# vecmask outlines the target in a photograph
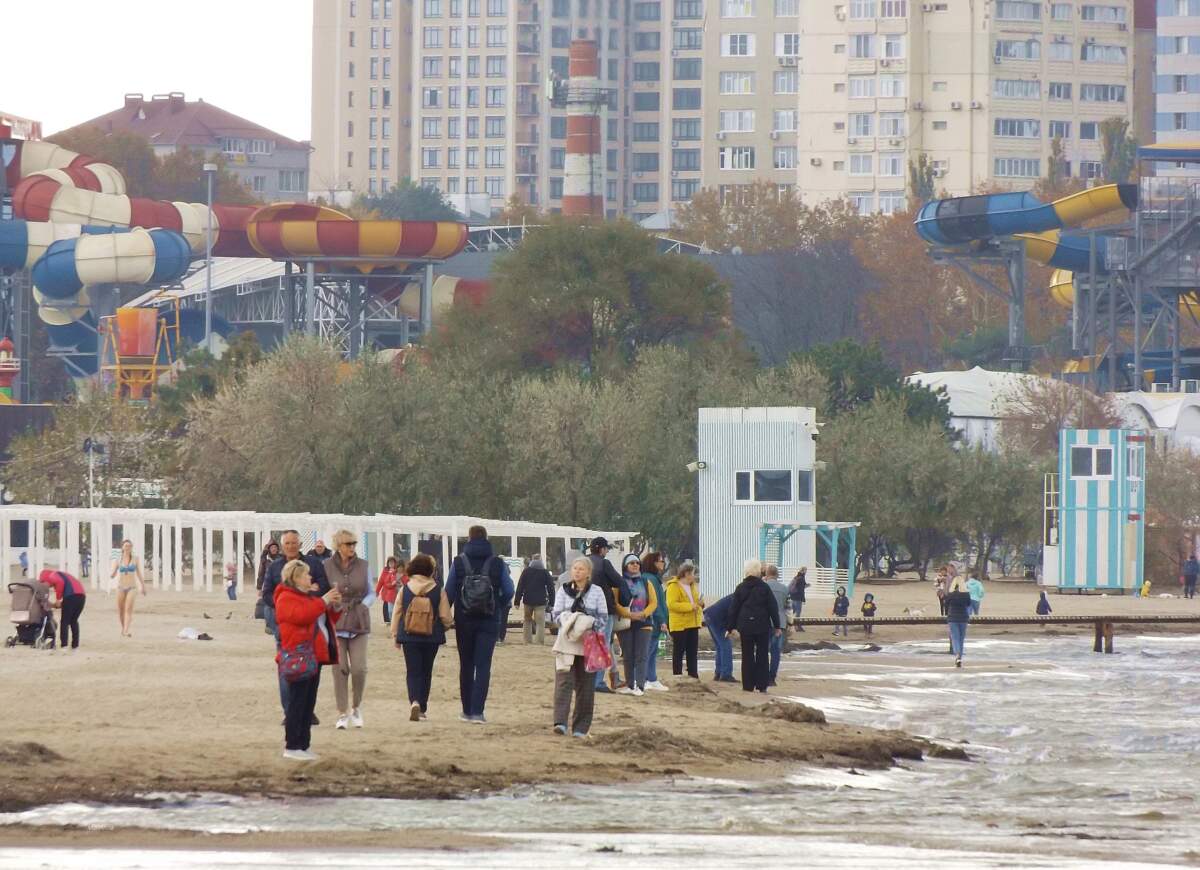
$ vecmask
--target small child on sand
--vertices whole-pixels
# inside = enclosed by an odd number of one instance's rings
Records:
[[[224,566],[225,571],[224,576],[226,590],[229,600],[237,601],[237,590],[238,568],[236,562],[226,562]]]
[[[875,618],[877,607],[872,593],[867,593],[864,597],[863,603],[861,607],[861,611],[865,619],[869,620]],[[873,628],[869,621],[864,623],[864,629],[866,636],[871,637]]]
[[[847,597],[845,587],[838,586],[836,591],[837,593],[833,606],[832,615],[836,617],[847,617],[850,604],[849,598]],[[837,636],[840,629],[843,636],[848,636],[848,626],[844,624],[834,627],[833,635]]]
[[[1151,594],[1151,581],[1147,578],[1141,586],[1140,597],[1148,599]]]
[[[1050,615],[1052,613],[1052,609],[1050,605],[1045,592],[1042,591],[1036,606],[1036,614],[1040,616]]]

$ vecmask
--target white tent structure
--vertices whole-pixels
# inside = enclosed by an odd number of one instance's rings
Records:
[[[905,380],[933,389],[945,388],[949,401],[952,427],[962,434],[963,443],[988,450],[996,450],[1000,428],[1005,417],[1005,407],[1028,381],[1042,380],[1041,376],[1011,372],[991,371],[978,367],[965,371],[915,372]]]
[[[1170,446],[1187,449],[1194,453],[1200,453],[1200,393],[1148,393],[1139,391],[1113,394],[1114,399],[1121,409],[1123,425],[1129,428],[1161,433],[1160,437]]]
[[[19,551],[26,551],[31,578],[45,568],[60,569],[81,577],[82,547],[86,525],[94,556],[90,587],[112,591],[116,581],[109,577],[109,563],[116,555],[115,542],[127,538],[134,542],[134,553],[144,560],[146,583],[156,588],[183,591],[185,573],[189,573],[192,590],[212,590],[215,578],[219,590],[224,562],[242,563],[242,554],[249,551],[256,560],[270,539],[286,529],[297,529],[307,550],[318,537],[329,543],[334,532],[345,527],[360,539],[360,554],[369,561],[373,575],[377,575],[402,536],[406,551],[416,553],[420,541],[438,540],[441,550],[440,564],[448,566],[472,525],[484,525],[498,554],[517,557],[521,540],[537,540],[539,553],[546,555],[549,543],[561,541],[564,553],[581,549],[592,537],[605,536],[612,545],[609,556],[617,562],[632,545],[637,532],[586,529],[572,526],[458,516],[337,515],[104,508],[63,508],[35,505],[0,506],[0,562],[8,579],[19,575]],[[13,546],[14,525],[24,520],[28,525],[28,547]],[[239,592],[244,584],[245,571],[239,571]]]

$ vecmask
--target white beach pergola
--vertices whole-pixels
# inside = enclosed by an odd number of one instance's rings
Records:
[[[109,560],[115,558],[114,541],[126,538],[134,541],[135,551],[144,560],[147,583],[157,589],[184,589],[185,555],[189,557],[192,589],[211,590],[220,579],[225,561],[238,564],[239,592],[246,582],[241,555],[249,550],[256,560],[269,540],[287,528],[299,530],[306,550],[318,537],[330,544],[333,533],[342,527],[355,533],[361,541],[360,550],[377,576],[388,556],[396,551],[397,536],[407,537],[403,550],[416,554],[419,540],[440,539],[442,566],[450,563],[471,525],[483,525],[499,554],[517,557],[521,540],[538,540],[538,552],[546,556],[549,543],[561,541],[565,553],[583,546],[595,536],[606,536],[617,559],[631,546],[637,532],[588,529],[574,526],[461,516],[359,515],[107,508],[62,508],[40,505],[0,505],[0,565],[4,566],[7,582],[22,550],[27,552],[31,578],[47,566],[80,576],[85,524],[91,544],[93,566],[88,578],[93,589],[113,590],[116,581],[109,577]],[[28,546],[13,546],[13,523],[28,522]]]

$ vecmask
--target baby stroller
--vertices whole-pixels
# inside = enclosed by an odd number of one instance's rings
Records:
[[[5,647],[14,647],[18,644],[30,645],[38,649],[54,649],[56,640],[57,624],[52,615],[49,600],[49,588],[45,584],[22,581],[8,583],[8,590],[11,596],[10,607],[10,621],[15,625],[16,634],[5,639]]]

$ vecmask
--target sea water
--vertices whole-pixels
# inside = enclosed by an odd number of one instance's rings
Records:
[[[688,779],[623,786],[530,786],[463,801],[401,801],[361,798],[269,800],[218,795],[148,794],[145,806],[63,805],[0,815],[0,823],[71,824],[106,828],[132,826],[209,832],[367,830],[422,826],[501,836],[512,845],[478,857],[482,867],[641,867],[667,859],[669,866],[728,868],[777,866],[927,868],[1143,866],[1200,862],[1200,637],[1118,637],[1118,655],[1095,655],[1082,637],[968,641],[966,669],[955,670],[942,642],[893,645],[886,660],[861,652],[820,651],[787,657],[779,691],[824,709],[831,721],[900,729],[966,748],[973,762],[916,761],[878,772],[850,768],[794,768],[766,781]],[[101,864],[110,868],[327,867],[330,858],[322,852],[265,850],[105,850]],[[0,870],[35,866],[91,868],[100,860],[95,850],[0,849]],[[846,680],[856,687],[852,698],[809,698],[794,676]],[[419,850],[403,854],[405,866],[462,867],[463,854]],[[339,850],[338,867],[394,867],[397,855]]]

